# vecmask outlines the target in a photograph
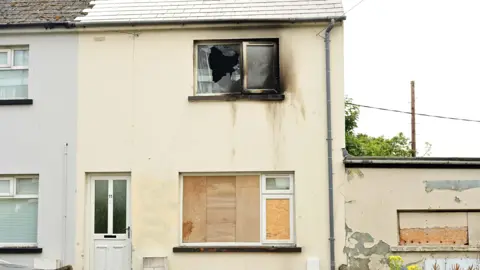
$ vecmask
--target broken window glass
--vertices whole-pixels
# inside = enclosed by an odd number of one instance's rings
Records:
[[[203,94],[212,93],[239,93],[242,91],[241,70],[241,63],[240,59],[241,55],[241,48],[240,44],[233,44],[229,45],[199,45],[197,53],[197,93]]]
[[[246,88],[250,90],[271,90],[276,89],[276,81],[274,60],[275,56],[275,49],[273,45],[247,45],[247,70],[248,68],[247,77]]]

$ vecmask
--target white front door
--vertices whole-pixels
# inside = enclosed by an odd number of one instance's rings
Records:
[[[92,254],[90,266],[91,270],[131,270],[131,242],[130,238],[131,234],[130,225],[130,181],[129,177],[103,177],[92,177],[91,187],[92,207],[93,220],[92,224],[93,240]]]

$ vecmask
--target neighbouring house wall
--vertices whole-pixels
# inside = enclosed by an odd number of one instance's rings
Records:
[[[450,270],[457,262],[463,270],[475,263],[478,258],[480,215],[480,191],[479,169],[414,169],[346,168],[349,176],[345,183],[345,203],[346,217],[345,228],[346,238],[344,251],[347,255],[349,268],[358,270],[388,268],[388,255],[397,255],[402,257],[407,265],[414,263],[431,270],[436,261],[441,270]]]
[[[83,215],[88,202],[85,201],[86,175],[91,172],[132,172],[132,208],[133,270],[141,269],[142,257],[158,257],[167,256],[171,269],[224,270],[227,264],[231,270],[252,269],[261,265],[261,269],[304,269],[308,257],[320,257],[321,269],[329,267],[328,204],[325,75],[324,39],[317,35],[326,25],[320,24],[316,26],[268,28],[258,27],[246,29],[227,28],[223,29],[163,30],[139,31],[137,37],[127,32],[110,32],[81,33],[79,53],[80,62],[78,182],[77,211],[77,268],[89,269],[88,218]],[[302,253],[285,254],[247,253],[228,254],[196,253],[184,254],[172,253],[172,248],[178,246],[181,233],[180,215],[179,172],[233,172],[237,171],[295,171],[295,200],[297,245],[303,248]],[[257,102],[247,101],[225,102],[190,102],[186,99],[194,92],[194,40],[223,39],[238,39],[243,38],[279,38],[281,77],[287,97],[284,102]],[[332,86],[333,136],[335,184],[343,183],[344,175],[341,149],[344,145],[343,62],[343,28],[339,26],[332,31]],[[335,200],[337,232],[343,232],[343,199],[338,192]],[[337,258],[339,263],[344,263],[342,256],[343,240],[341,236],[337,238]]]
[[[64,149],[65,143],[69,143],[67,160],[68,165],[67,218],[67,238],[66,263],[73,263],[74,257],[75,204],[76,146],[77,74],[77,35],[71,34],[50,34],[46,33],[36,34],[2,34],[0,41],[0,46],[11,45],[29,45],[29,71],[28,92],[29,98],[33,99],[33,105],[20,105],[0,106],[0,174],[39,174],[38,237],[38,246],[44,250],[41,254],[0,254],[0,259],[14,263],[25,264],[33,266],[33,258],[39,258],[53,260],[60,260],[62,256],[63,218],[63,209],[65,197],[64,190],[64,170],[65,160]]]

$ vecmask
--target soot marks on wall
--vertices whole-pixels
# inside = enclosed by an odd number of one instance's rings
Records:
[[[382,267],[388,263],[388,255],[390,251],[390,245],[381,240],[377,241],[373,238],[371,234],[364,232],[358,232],[354,231],[345,224],[346,236],[346,243],[343,251],[347,257],[347,265],[341,265],[338,269],[347,270],[362,270],[377,269]]]
[[[435,190],[450,190],[460,192],[471,189],[480,188],[480,180],[436,180],[434,181],[424,181],[425,186],[425,190],[428,194],[429,193]]]

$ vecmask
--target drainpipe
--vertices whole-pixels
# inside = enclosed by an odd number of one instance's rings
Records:
[[[333,137],[332,139],[331,102],[331,81],[330,58],[330,33],[334,26],[335,21],[332,19],[325,32],[325,39],[324,37],[325,45],[326,85],[327,117],[327,138],[328,172],[329,201],[329,232],[330,254],[330,266],[331,270],[335,270],[335,245],[334,222],[334,211],[333,188],[333,172],[332,143]]]
[[[63,227],[62,246],[62,254],[61,263],[64,267],[66,264],[67,242],[67,213],[68,209],[67,205],[68,201],[68,143],[64,143],[64,180],[63,201],[64,199],[63,206],[63,213],[62,222]]]

